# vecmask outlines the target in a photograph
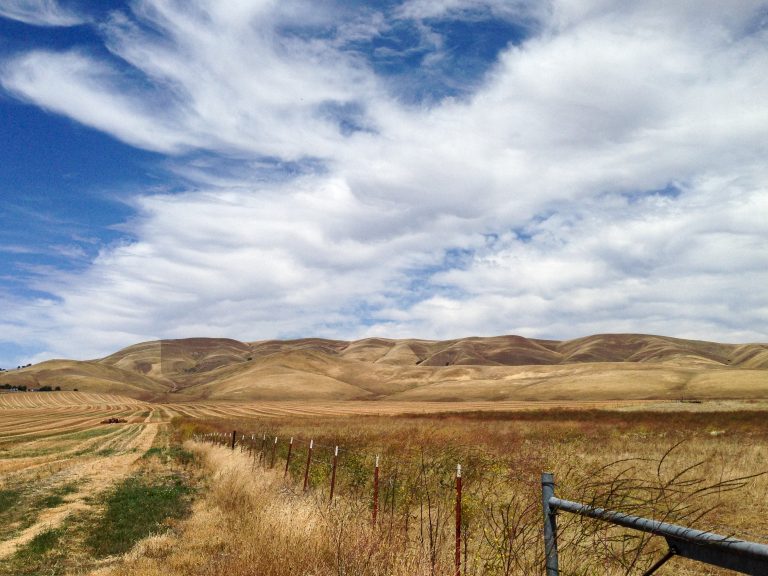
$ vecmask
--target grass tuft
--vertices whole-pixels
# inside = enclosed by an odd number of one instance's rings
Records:
[[[184,466],[191,464],[194,460],[194,454],[178,445],[171,445],[173,446],[161,447],[156,446],[147,450],[142,457],[144,459],[149,459],[155,457],[159,459],[164,465],[172,461],[173,461]]]
[[[50,529],[39,534],[32,539],[27,546],[17,554],[21,557],[32,557],[41,556],[55,549],[58,545],[63,532],[61,529]]]
[[[139,540],[164,529],[164,524],[167,519],[178,519],[187,515],[190,507],[191,489],[180,475],[173,475],[161,478],[150,478],[142,476],[129,477],[107,495],[105,512],[92,528],[85,541],[86,545],[97,558],[126,552]]]
[[[66,532],[62,529],[58,528],[44,531],[35,536],[30,542],[20,549],[10,559],[0,563],[0,576],[59,576],[65,573],[61,564],[62,554],[62,538]]]
[[[5,489],[0,491],[0,513],[4,512],[11,509],[13,507],[19,502],[21,494],[19,490]]]

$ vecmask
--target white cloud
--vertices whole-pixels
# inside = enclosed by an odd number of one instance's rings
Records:
[[[746,189],[724,188],[704,181],[685,191],[679,199],[650,196],[638,201],[605,199],[578,206],[563,206],[560,213],[527,228],[524,235],[510,233],[494,242],[488,249],[479,253],[469,267],[442,272],[432,280],[460,291],[461,297],[436,297],[392,314],[397,322],[385,328],[374,328],[371,333],[393,332],[404,334],[428,329],[439,335],[513,333],[550,337],[574,337],[597,332],[644,332],[729,341],[765,340],[768,298],[763,286],[768,284],[768,253],[765,249],[768,221],[742,217],[746,211],[766,214],[768,193],[763,180],[755,180]]]
[[[174,153],[190,149],[235,156],[247,166],[261,166],[268,156],[284,162],[318,157],[323,169],[288,182],[269,182],[236,171],[223,175],[180,157],[178,170],[201,183],[198,190],[179,195],[138,196],[139,218],[128,225],[136,242],[105,248],[85,275],[40,285],[62,300],[28,305],[14,322],[54,352],[83,357],[143,338],[211,334],[255,338],[292,334],[352,337],[367,334],[438,337],[517,332],[532,336],[564,337],[599,332],[635,331],[724,340],[767,340],[766,243],[768,128],[768,32],[754,23],[768,3],[748,2],[725,10],[716,3],[690,3],[556,2],[539,16],[542,33],[503,53],[484,82],[466,102],[447,99],[432,106],[401,106],[362,59],[332,38],[309,38],[280,32],[295,16],[288,4],[195,2],[186,5],[146,0],[135,4],[135,15],[114,15],[104,28],[112,54],[143,74],[150,88],[135,87],[118,70],[83,53],[31,53],[6,64],[3,84],[21,97],[100,129],[137,146]],[[428,18],[427,7],[458,14],[480,2],[406,3],[412,17]],[[370,130],[343,135],[333,116],[349,105]]]
[[[44,108],[70,117],[84,124],[106,132],[132,145],[155,151],[176,152],[195,144],[195,134],[179,132],[178,119],[173,116],[162,116],[157,103],[152,103],[150,95],[146,94],[130,96],[130,88],[119,76],[116,70],[85,54],[77,52],[60,53],[41,51],[33,51],[8,61],[4,67],[1,80],[3,87],[13,94]]]
[[[54,0],[4,0],[0,7],[0,16],[37,26],[58,27],[67,27],[82,24],[86,22],[84,18],[75,12],[62,7]]]
[[[176,4],[149,0],[135,3],[133,20],[117,12],[103,26],[107,46],[121,62],[130,64],[146,76],[148,88],[140,88],[118,73],[120,61],[111,64],[82,52],[31,52],[6,63],[2,81],[4,87],[18,97],[109,133],[130,144],[147,149],[175,154],[195,148],[273,156],[293,161],[308,156],[328,158],[344,138],[335,119],[326,112],[326,106],[362,102],[375,93],[375,78],[355,62],[325,43],[278,36],[275,29],[290,13],[276,3],[225,3],[205,2]]]
[[[524,0],[407,0],[397,9],[397,14],[400,18],[417,19],[461,18],[480,13],[487,13],[495,17],[506,18],[517,21],[534,20],[540,20],[549,10],[548,2],[528,2]]]
[[[325,106],[362,102],[375,96],[376,79],[353,59],[333,48],[330,43],[280,35],[276,29],[291,17],[291,11],[278,2],[232,3],[201,2],[177,4],[145,0],[136,4],[135,12],[143,27],[117,15],[106,28],[109,48],[120,58],[141,70],[158,85],[167,87],[179,100],[175,109],[188,136],[203,147],[219,150],[242,151],[294,160],[306,156],[329,158],[343,139],[337,123],[325,113]],[[306,25],[307,15],[295,14],[297,20]]]
[[[440,249],[428,231],[388,230],[381,220],[399,218],[394,209],[362,204],[341,180],[312,181],[269,190],[221,190],[172,196],[164,195],[141,198],[135,233],[141,240],[106,249],[85,274],[37,287],[56,294],[63,300],[46,305],[35,336],[48,342],[58,354],[80,356],[83,340],[91,342],[93,354],[107,353],[113,337],[93,347],[94,339],[86,334],[119,333],[136,338],[211,333],[255,339],[266,334],[299,334],[308,328],[332,335],[356,330],[357,318],[354,308],[386,287],[395,290],[405,281],[408,269],[433,264]],[[46,324],[60,327],[59,334],[44,333]]]

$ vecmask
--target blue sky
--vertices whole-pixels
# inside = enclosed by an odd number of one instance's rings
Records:
[[[531,337],[566,338],[601,332],[640,332],[733,342],[768,341],[768,162],[768,1],[750,0],[726,7],[714,0],[669,3],[598,0],[434,0],[365,1],[169,0],[102,1],[6,0],[0,9],[0,367],[58,357],[93,358],[143,339],[224,335],[244,340],[304,336],[355,338],[370,336],[446,338],[516,332]]]

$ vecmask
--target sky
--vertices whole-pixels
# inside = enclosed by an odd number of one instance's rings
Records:
[[[543,0],[2,0],[0,18],[0,368],[55,358],[94,359],[139,341],[198,336],[229,337],[247,341],[275,338],[451,338],[508,334],[561,340],[599,333],[634,332],[727,342],[768,342],[768,0]]]

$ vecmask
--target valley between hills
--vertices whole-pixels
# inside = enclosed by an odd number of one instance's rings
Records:
[[[38,388],[46,386],[89,393],[114,394],[150,402],[233,401],[297,401],[490,402],[768,399],[768,344],[725,344],[637,334],[605,334],[565,341],[530,339],[519,336],[475,337],[444,341],[372,338],[354,341],[318,339],[270,340],[247,343],[223,338],[194,338],[145,342],[128,347],[103,358],[89,361],[53,360],[0,374],[0,384]]]

